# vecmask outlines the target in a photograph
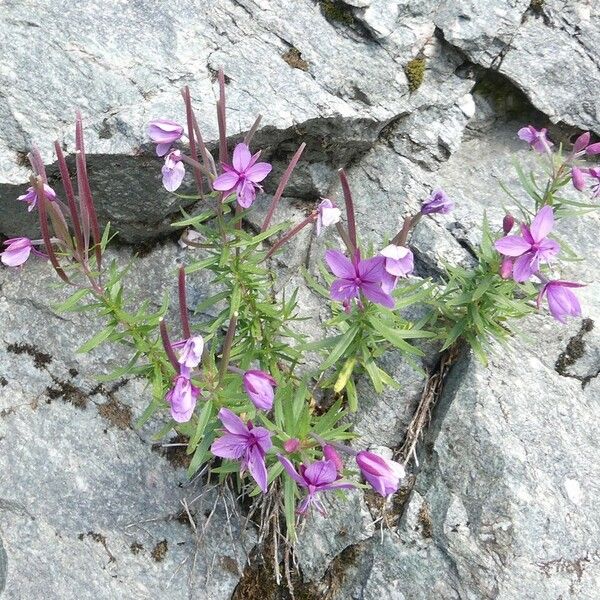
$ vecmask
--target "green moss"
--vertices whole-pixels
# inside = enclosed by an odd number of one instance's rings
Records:
[[[320,0],[319,4],[322,12],[326,19],[330,21],[337,22],[347,25],[354,25],[354,17],[349,7],[339,1],[333,0]]]
[[[412,93],[419,88],[423,82],[426,65],[426,61],[425,58],[414,58],[405,65],[404,69],[409,85],[409,89]]]
[[[545,1],[546,0],[531,0],[530,4],[530,8],[534,11],[537,12],[541,12],[543,8]]]

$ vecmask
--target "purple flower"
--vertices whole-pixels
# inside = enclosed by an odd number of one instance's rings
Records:
[[[165,400],[171,405],[171,415],[174,420],[180,423],[189,421],[193,413],[200,390],[191,383],[189,370],[182,366],[181,372],[173,380],[173,387],[166,393]]]
[[[333,250],[327,250],[325,257],[331,270],[337,278],[333,283],[330,290],[331,298],[346,303],[355,298],[360,299],[361,293],[371,301],[390,308],[396,306],[393,298],[382,290],[382,281],[385,272],[384,267],[385,259],[382,255],[361,261],[359,250],[351,261],[339,251]]]
[[[317,207],[318,215],[317,213],[316,230],[317,235],[320,235],[323,228],[333,225],[339,222],[341,218],[341,211],[331,200],[324,198]]]
[[[583,284],[565,281],[553,280],[546,283],[542,288],[537,299],[538,309],[545,294],[546,295],[550,312],[555,319],[562,323],[566,323],[566,317],[571,316],[576,317],[581,316],[581,307],[579,301],[575,295],[569,288],[583,287]]]
[[[297,511],[300,514],[305,514],[309,506],[313,505],[321,514],[325,515],[326,511],[321,501],[317,498],[316,493],[336,489],[350,489],[354,487],[353,484],[339,480],[336,466],[331,460],[323,460],[314,462],[306,467],[300,464],[299,473],[290,461],[285,457],[279,454],[277,456],[284,467],[289,476],[302,487],[308,490],[308,494],[298,506]]]
[[[173,192],[179,188],[185,175],[185,168],[181,158],[181,151],[177,150],[172,150],[165,156],[165,162],[162,168],[162,181],[164,186],[167,191]]]
[[[540,153],[548,153],[553,145],[546,137],[547,129],[543,128],[538,131],[533,126],[529,125],[518,130],[518,136],[521,140],[525,141],[536,151]]]
[[[19,196],[16,200],[26,202],[29,204],[28,211],[31,212],[36,206],[38,201],[38,197],[36,192],[33,187],[29,187],[26,194]],[[45,195],[48,200],[53,201],[56,199],[56,194],[54,190],[47,184],[43,184]]]
[[[526,281],[539,270],[540,262],[548,262],[558,253],[560,248],[558,243],[546,237],[552,229],[554,224],[553,208],[549,206],[543,206],[533,220],[530,227],[524,224],[521,225],[521,236],[507,236],[500,239],[495,243],[495,247],[501,254],[511,257],[517,257],[514,263],[513,274],[515,281],[520,282]]]
[[[7,266],[12,267],[20,266],[26,262],[32,251],[39,255],[43,255],[33,248],[33,242],[28,238],[22,237],[5,240],[4,245],[8,247],[0,254],[0,261]]]
[[[223,164],[224,173],[215,179],[213,183],[213,189],[227,193],[236,192],[238,204],[244,208],[250,207],[256,198],[256,189],[262,189],[259,183],[270,173],[272,166],[265,162],[256,162],[260,155],[260,151],[251,156],[249,148],[245,143],[236,144],[233,154],[232,165]]]
[[[267,373],[260,370],[247,370],[243,376],[243,385],[244,389],[256,408],[267,411],[272,409],[274,396],[274,388],[277,384],[274,378]]]
[[[384,266],[384,271],[382,281],[382,288],[383,292],[389,294],[395,288],[400,277],[406,277],[413,271],[414,265],[414,258],[411,250],[403,246],[399,246],[391,244],[382,249],[380,253],[385,259]]]
[[[246,424],[234,413],[228,409],[222,407],[218,415],[226,431],[223,436],[214,441],[211,447],[211,452],[216,456],[228,459],[241,461],[240,475],[247,469],[262,491],[266,494],[267,488],[267,472],[265,462],[265,455],[272,446],[270,431],[262,427],[254,427],[250,421]]]
[[[185,367],[192,369],[198,366],[201,360],[204,347],[204,341],[202,336],[198,335],[173,343],[172,346],[175,349],[181,349],[181,352],[179,353],[178,362]]]
[[[183,134],[183,127],[175,121],[168,119],[156,119],[151,121],[150,121],[147,132],[152,141],[157,144],[156,150],[157,156],[163,156],[169,151],[171,144],[179,140]]]
[[[423,215],[436,213],[445,214],[451,212],[454,208],[454,203],[446,194],[443,190],[439,189],[434,191],[428,199],[422,204],[421,211]]]
[[[385,458],[377,454],[366,451],[360,451],[356,457],[356,461],[365,480],[373,487],[376,492],[385,497],[396,492],[399,486],[399,480],[405,477],[405,470],[403,466],[396,462]]]

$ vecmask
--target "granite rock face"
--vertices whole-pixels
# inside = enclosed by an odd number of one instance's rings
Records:
[[[94,324],[82,315],[56,315],[35,291],[50,290],[55,280],[47,263],[31,262],[23,272],[0,269],[0,317],[3,325],[0,340],[0,446],[3,464],[0,479],[0,584],[6,599],[53,597],[58,598],[149,598],[161,594],[178,599],[193,597],[230,598],[255,540],[254,530],[247,528],[233,497],[187,479],[185,451],[172,439],[153,446],[152,437],[161,424],[154,421],[140,431],[134,423],[149,402],[143,381],[126,380],[100,385],[94,378],[116,367],[127,357],[127,351],[106,349],[83,356],[73,352]],[[131,291],[148,295],[146,276],[156,282],[156,294],[150,296],[159,306],[161,290],[172,288],[178,250],[175,245],[157,249],[142,261],[139,277],[132,279]],[[186,505],[195,524],[187,517]]]
[[[183,120],[179,89],[190,84],[205,136],[213,146],[217,136],[212,107],[217,91],[213,75],[221,65],[227,74],[228,126],[232,145],[261,112],[264,121],[254,140],[278,173],[301,140],[308,147],[276,218],[298,220],[321,194],[341,200],[334,169],[347,166],[362,238],[377,247],[396,232],[404,218],[436,187],[443,187],[458,205],[453,213],[421,221],[411,239],[418,277],[439,277],[444,263],[470,265],[483,213],[497,223],[510,203],[498,182],[520,195],[511,159],[533,164],[536,158],[514,136],[526,119],[542,127],[555,120],[557,137],[585,127],[599,133],[598,17],[590,1],[353,0],[329,2],[271,0],[133,1],[101,9],[93,3],[5,2],[0,19],[0,122],[0,235],[34,234],[34,218],[15,202],[29,176],[22,158],[34,142],[40,145],[51,179],[56,173],[50,142],[59,137],[72,151],[72,117],[77,107],[84,112],[90,176],[102,216],[132,244],[164,238],[143,257],[130,287],[134,299],[149,296],[157,306],[165,289],[173,295],[175,268],[190,255],[165,236],[182,200],[166,194],[160,186],[160,163],[145,139],[145,123],[159,115]],[[372,496],[355,491],[346,502],[327,497],[331,519],[311,518],[302,527],[297,553],[307,598],[379,600],[596,599],[600,588],[597,443],[600,358],[597,214],[562,223],[559,232],[586,260],[568,266],[566,276],[589,284],[579,292],[587,319],[561,327],[543,313],[523,321],[521,336],[495,354],[486,369],[464,353],[451,372],[420,451],[415,486],[404,506],[390,505],[383,517]],[[34,259],[20,272],[0,267],[0,594],[8,600],[23,598],[231,598],[257,538],[234,498],[186,478],[180,446],[152,447],[157,421],[137,431],[132,425],[148,402],[148,393],[137,379],[100,387],[94,379],[126,359],[124,350],[109,349],[82,356],[72,353],[95,324],[82,315],[57,315],[46,300],[60,297],[48,265]],[[435,348],[424,347],[425,357],[413,366],[391,354],[382,366],[402,382],[401,390],[376,396],[367,381],[357,382],[363,403],[353,419],[361,447],[398,448],[436,357]],[[298,268],[315,269],[325,247],[337,243],[331,231],[319,239],[308,228],[272,263],[278,295],[304,284]],[[301,330],[315,337],[328,317],[319,298],[305,287],[300,295]],[[190,279],[190,308],[209,294],[210,281],[197,274]],[[272,182],[248,219],[250,228],[261,224]],[[507,119],[497,104],[511,88],[518,101]],[[130,257],[123,247],[114,253],[122,262]],[[416,59],[423,81],[408,67]]]

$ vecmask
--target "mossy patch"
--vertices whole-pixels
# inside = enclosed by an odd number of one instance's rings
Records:
[[[130,407],[118,401],[112,396],[106,402],[98,406],[98,413],[105,419],[120,429],[124,430],[129,428],[131,426],[132,412]]]
[[[141,543],[137,542],[133,542],[130,546],[130,551],[135,555],[139,554],[140,552],[144,550],[144,546]]]
[[[308,71],[309,65],[307,61],[303,59],[300,51],[297,48],[293,47],[286,52],[282,55],[283,60],[290,66],[297,69],[304,71]]]
[[[86,408],[88,400],[87,394],[82,390],[68,381],[62,381],[55,377],[52,377],[55,386],[49,386],[45,389],[49,404],[53,400],[60,399],[71,404],[77,408],[82,409]]]
[[[7,351],[14,354],[19,355],[26,354],[33,358],[34,366],[38,369],[43,369],[49,365],[52,361],[52,355],[42,352],[33,345],[25,343],[14,343],[7,346]]]
[[[545,0],[531,0],[530,4],[530,8],[535,12],[539,12],[538,13],[542,11],[545,3]]]
[[[430,516],[427,504],[423,502],[419,510],[418,517],[419,524],[421,525],[421,532],[424,538],[431,538],[433,533],[433,523]]]
[[[354,24],[354,17],[350,8],[342,2],[334,0],[320,0],[319,5],[322,13],[328,21],[335,22],[350,26]]]
[[[164,539],[156,544],[151,553],[151,557],[157,562],[162,562],[167,554],[168,548],[168,543],[166,539]]]
[[[415,91],[422,85],[424,78],[426,66],[426,62],[425,58],[416,57],[407,63],[404,68],[404,71],[408,80],[409,88],[411,92]]]
[[[191,461],[192,456],[187,454],[187,444],[189,440],[186,436],[180,434],[168,440],[166,447],[161,444],[155,444],[152,446],[152,450],[164,456],[171,464],[175,468],[188,468]]]
[[[570,339],[564,351],[559,356],[555,364],[555,371],[565,377],[570,377],[581,380],[583,388],[593,376],[582,377],[575,375],[569,371],[569,367],[576,363],[585,354],[585,343],[584,336],[594,328],[594,320],[585,317],[582,322],[580,329],[577,334]]]

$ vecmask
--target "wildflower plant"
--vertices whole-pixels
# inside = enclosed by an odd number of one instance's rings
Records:
[[[409,245],[411,232],[423,217],[451,212],[455,203],[441,190],[437,190],[376,250],[360,239],[349,182],[343,169],[339,173],[345,211],[335,199],[315,199],[315,207],[300,223],[272,223],[276,210],[305,146],[301,143],[282,175],[258,233],[245,227],[248,211],[266,200],[261,186],[271,175],[272,167],[252,145],[260,116],[244,137],[229,142],[226,131],[225,82],[220,71],[217,116],[219,133],[218,156],[213,157],[201,135],[188,88],[181,91],[187,115],[185,125],[163,117],[151,121],[147,131],[162,161],[163,187],[175,193],[190,170],[196,189],[196,208],[173,224],[182,231],[181,242],[196,258],[176,272],[178,320],[167,319],[170,301],[167,297],[156,311],[146,301],[134,308],[125,290],[131,267],[108,257],[106,251],[112,236],[109,224],[100,230],[88,177],[81,115],[76,117],[76,191],[59,141],[54,144],[64,195],[49,187],[39,150],[33,149],[29,156],[33,171],[30,190],[18,199],[39,215],[41,239],[8,239],[0,258],[6,266],[19,267],[33,254],[47,258],[72,295],[57,307],[62,311],[92,312],[104,319],[104,327],[81,346],[78,352],[88,352],[105,343],[120,343],[131,349],[131,359],[100,380],[133,375],[147,379],[152,399],[136,425],[141,426],[157,414],[166,419],[158,440],[174,430],[188,438],[189,476],[201,471],[221,479],[234,478],[249,497],[280,492],[289,538],[294,539],[296,518],[312,508],[325,513],[322,495],[362,486],[361,479],[384,497],[395,493],[405,476],[405,465],[368,451],[356,452],[346,443],[353,438],[351,414],[359,408],[356,378],[367,377],[378,394],[386,387],[402,387],[378,363],[385,352],[397,351],[410,360],[423,355],[419,340],[428,339],[441,344],[443,350],[465,340],[484,361],[492,339],[505,340],[510,335],[509,322],[525,315],[545,300],[559,322],[582,311],[573,290],[581,284],[559,280],[553,271],[562,246],[552,236],[554,219],[566,215],[570,204],[557,194],[570,180],[578,191],[595,182],[596,170],[581,164],[582,155],[595,156],[600,150],[584,133],[567,156],[553,154],[546,132],[524,127],[518,135],[548,159],[549,177],[545,186],[519,172],[533,206],[517,201],[523,220],[516,230],[516,219],[509,214],[496,229],[485,220],[475,268],[449,267],[442,284],[411,278],[415,261]],[[328,246],[316,276],[304,271],[306,284],[329,303],[331,318],[324,324],[328,335],[314,342],[300,332],[296,290],[286,294],[274,294],[272,257],[305,227],[314,226],[316,235],[328,235]],[[193,309],[204,318],[192,325],[188,308],[187,280],[200,270],[211,274],[210,294]],[[416,304],[429,308],[418,322],[407,320],[404,309]],[[310,368],[307,355],[321,354],[318,366]]]

